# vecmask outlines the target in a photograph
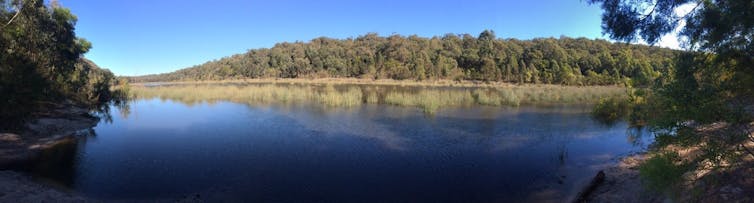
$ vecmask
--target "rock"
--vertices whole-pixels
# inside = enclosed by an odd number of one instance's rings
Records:
[[[58,105],[48,114],[41,115],[31,122],[25,124],[25,129],[17,134],[4,132],[0,132],[0,202],[79,202],[88,201],[83,198],[58,191],[49,186],[36,183],[30,178],[16,172],[1,170],[13,169],[37,158],[42,150],[57,144],[74,140],[76,136],[87,132],[95,126],[99,120],[88,115],[88,109],[69,105]]]

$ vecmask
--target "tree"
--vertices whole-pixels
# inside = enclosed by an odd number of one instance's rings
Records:
[[[622,70],[613,58],[619,58],[619,53],[629,53],[622,56],[627,61],[631,61],[624,69],[628,70],[637,65],[634,61],[652,64],[667,64],[678,52],[669,49],[609,42],[604,40],[574,39],[566,37],[554,38],[539,38],[531,40],[499,39],[492,30],[486,30],[476,36],[465,34],[447,34],[441,37],[423,38],[424,37],[393,35],[384,37],[371,33],[352,39],[335,39],[320,37],[307,42],[279,43],[269,49],[256,49],[171,73],[130,78],[142,82],[168,80],[195,80],[273,77],[346,77],[412,79],[416,80],[431,79],[446,79],[459,80],[463,79],[531,83],[543,81],[577,85],[586,74],[585,69],[594,69],[597,74],[606,70]],[[637,71],[615,71],[616,80],[606,80],[602,85],[619,84],[618,79],[637,76]],[[559,71],[570,72],[566,80],[554,79]],[[657,72],[666,68],[666,65],[651,65],[652,72]],[[550,68],[552,60],[558,64],[558,68]],[[568,70],[560,70],[564,65]]]
[[[497,80],[497,76],[499,75],[498,69],[496,68],[496,64],[493,60],[489,58],[485,58],[482,62],[481,75],[482,73],[482,79],[486,81],[493,81]]]
[[[590,3],[600,4],[603,10],[603,28],[612,38],[627,41],[641,39],[651,44],[657,42],[661,37],[677,28],[681,30],[679,35],[687,39],[685,48],[689,51],[676,58],[673,74],[665,77],[666,82],[657,83],[653,89],[653,94],[651,107],[655,116],[649,118],[650,127],[661,133],[657,138],[659,145],[673,144],[698,147],[705,153],[690,163],[692,169],[705,167],[704,162],[709,162],[718,167],[723,167],[722,163],[738,160],[747,154],[754,157],[754,150],[747,147],[744,143],[754,141],[751,129],[754,100],[754,59],[754,1],[748,0],[653,0],[643,1],[621,0],[591,0]],[[679,16],[674,12],[676,8],[690,4],[693,9],[687,14]],[[699,127],[708,126],[712,124],[722,125],[721,129],[715,132],[700,131]],[[647,65],[642,65],[640,75],[650,72]]]
[[[95,65],[81,56],[93,47],[90,42],[76,36],[74,30],[77,19],[69,10],[60,6],[53,1],[50,5],[45,5],[43,0],[0,0],[3,6],[0,10],[0,113],[0,129],[16,128],[20,122],[31,117],[35,113],[47,107],[49,103],[67,100],[86,105],[95,105],[106,100],[110,97],[109,86],[114,77],[109,71],[100,69]]]

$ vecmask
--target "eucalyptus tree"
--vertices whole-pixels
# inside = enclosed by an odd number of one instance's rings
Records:
[[[673,72],[656,81],[649,107],[643,107],[649,120],[649,126],[661,134],[657,138],[657,142],[662,146],[673,144],[682,146],[697,147],[704,153],[696,159],[683,163],[690,169],[709,168],[711,162],[713,169],[725,166],[736,166],[742,157],[750,155],[754,157],[754,150],[744,143],[754,142],[751,124],[754,114],[754,0],[590,0],[591,3],[600,5],[604,12],[602,18],[602,26],[605,32],[615,39],[626,41],[642,40],[651,44],[657,43],[665,34],[677,33],[687,51],[675,58],[674,69],[666,71]],[[651,72],[646,66],[653,64],[640,63],[643,72]],[[717,126],[717,130],[709,130],[711,126]],[[649,76],[639,74],[642,79]]]
[[[15,126],[25,118],[44,107],[49,103],[67,99],[78,103],[91,104],[105,100],[109,95],[109,84],[114,77],[108,70],[100,70],[92,63],[83,59],[82,55],[92,48],[91,43],[84,39],[76,36],[74,30],[77,19],[70,11],[53,1],[46,5],[43,0],[0,0],[0,52],[0,100],[0,128],[11,128]]]

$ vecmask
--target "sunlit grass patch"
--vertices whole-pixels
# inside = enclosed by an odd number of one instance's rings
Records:
[[[430,114],[447,107],[458,107],[478,105],[499,106],[539,105],[558,104],[576,104],[595,103],[602,98],[625,94],[623,88],[611,86],[594,86],[588,87],[545,85],[532,85],[501,87],[430,87],[412,86],[408,87],[394,86],[315,84],[281,84],[235,84],[231,85],[213,84],[169,85],[152,87],[139,85],[131,87],[131,96],[135,98],[157,98],[174,100],[189,104],[204,102],[228,101],[251,104],[274,104],[313,103],[333,107],[355,107],[366,103],[371,104],[382,104],[412,107],[417,107]]]

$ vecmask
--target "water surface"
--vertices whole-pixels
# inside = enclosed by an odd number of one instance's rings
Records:
[[[624,122],[606,126],[590,118],[588,106],[565,105],[502,107],[476,105],[441,108],[430,115],[420,108],[368,103],[343,107],[321,105],[305,102],[278,104],[259,104],[219,99],[196,100],[189,102],[153,97],[131,101],[127,108],[112,108],[112,119],[104,119],[87,135],[80,136],[79,141],[59,146],[26,170],[42,179],[53,182],[72,192],[102,200],[178,199],[187,196],[197,196],[210,201],[317,202],[480,202],[563,201],[575,194],[597,171],[614,162],[621,156],[641,151],[652,140],[645,131],[630,129]]]

